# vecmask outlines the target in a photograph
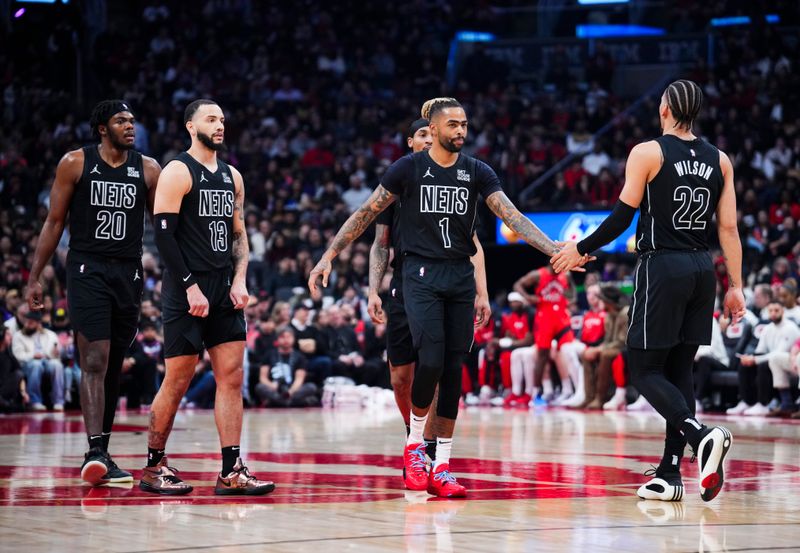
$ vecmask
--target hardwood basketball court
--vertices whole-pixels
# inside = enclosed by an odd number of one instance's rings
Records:
[[[242,447],[250,470],[277,483],[276,492],[263,498],[217,498],[212,491],[219,465],[219,449],[211,411],[180,411],[167,451],[170,461],[196,489],[190,496],[171,498],[144,494],[137,486],[90,488],[79,482],[79,469],[86,443],[79,413],[0,416],[0,550],[11,552],[256,552],[402,551],[417,552],[575,551],[580,552],[800,551],[800,425],[770,420],[716,417],[734,433],[734,446],[726,461],[726,485],[718,499],[704,504],[696,490],[697,464],[684,463],[685,500],[677,504],[638,500],[634,491],[644,480],[643,471],[659,461],[664,424],[656,414],[510,410],[474,408],[461,411],[453,451],[452,469],[469,490],[468,500],[435,500],[423,492],[406,492],[400,478],[403,427],[395,409],[341,409],[246,411]],[[138,475],[145,461],[147,413],[121,413],[111,444],[116,462]]]

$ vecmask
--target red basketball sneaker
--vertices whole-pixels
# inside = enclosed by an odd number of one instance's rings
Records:
[[[454,475],[449,472],[449,464],[443,464],[431,471],[428,481],[427,490],[428,493],[437,497],[458,498],[466,497],[466,488],[462,485],[458,483]]]
[[[427,489],[428,485],[428,480],[426,456],[426,446],[424,442],[407,445],[404,451],[404,459],[403,480],[407,489],[417,491],[423,491]]]

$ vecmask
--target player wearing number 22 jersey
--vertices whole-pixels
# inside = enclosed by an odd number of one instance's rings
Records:
[[[655,140],[637,145],[631,152],[627,163],[625,184],[612,214],[593,233],[578,244],[568,244],[552,261],[557,270],[567,269],[585,254],[595,250],[617,237],[631,220],[636,209],[641,211],[636,243],[639,257],[635,271],[635,288],[630,310],[630,323],[627,340],[629,365],[634,385],[667,421],[664,454],[651,479],[636,492],[642,499],[679,500],[683,495],[680,465],[687,442],[693,449],[699,462],[699,486],[702,499],[708,502],[718,494],[724,482],[723,460],[732,444],[732,435],[726,428],[707,428],[695,418],[695,402],[693,392],[693,365],[698,346],[710,343],[717,284],[709,249],[709,233],[715,213],[719,240],[724,253],[731,285],[725,296],[723,307],[737,321],[746,311],[741,286],[742,253],[737,224],[733,169],[729,157],[693,133],[692,126],[702,107],[703,90],[693,81],[679,80],[669,85],[662,97],[658,112],[664,134]]]

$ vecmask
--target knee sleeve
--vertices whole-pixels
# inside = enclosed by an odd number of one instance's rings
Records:
[[[418,354],[418,360],[415,370],[412,386],[412,402],[415,407],[426,408],[431,405],[437,384],[439,384],[443,372],[445,360],[445,345],[443,341],[436,342],[423,335],[421,339]]]
[[[437,406],[437,415],[443,418],[454,420],[457,418],[462,384],[462,372],[461,367],[464,354],[459,352],[448,351],[445,356],[444,368],[442,374],[439,384],[439,400]]]

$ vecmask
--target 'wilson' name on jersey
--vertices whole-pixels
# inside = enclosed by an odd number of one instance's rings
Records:
[[[673,164],[678,175],[680,177],[687,175],[697,175],[708,181],[714,170],[714,167],[708,165],[702,162],[694,160],[682,160]]]

